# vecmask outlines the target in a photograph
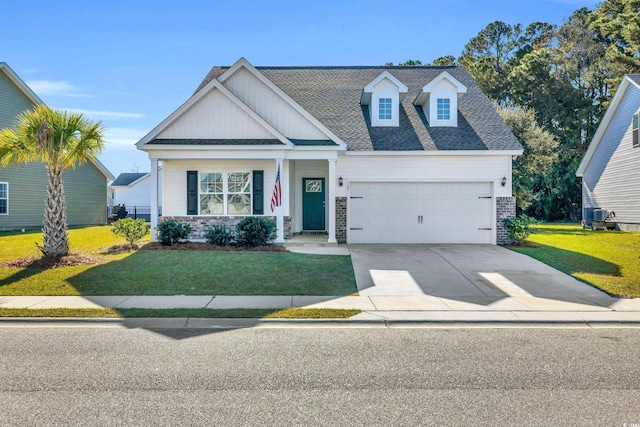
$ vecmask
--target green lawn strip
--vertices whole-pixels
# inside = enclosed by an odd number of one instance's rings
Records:
[[[355,280],[349,256],[328,256],[278,252],[173,251],[137,251],[98,265],[56,268],[43,270],[0,268],[0,295],[347,295],[356,291]]]
[[[15,317],[63,317],[86,318],[276,318],[299,319],[341,319],[348,318],[360,313],[360,310],[290,308],[276,310],[272,309],[148,309],[116,309],[112,308],[94,309],[71,309],[67,308],[51,309],[28,309],[0,308],[0,318]]]
[[[513,250],[527,255],[594,286],[612,295],[626,297],[640,297],[640,233],[613,231],[595,231],[582,229],[581,225],[571,224],[541,224],[534,227],[535,233],[528,238],[529,242],[539,245],[539,247],[512,247]]]

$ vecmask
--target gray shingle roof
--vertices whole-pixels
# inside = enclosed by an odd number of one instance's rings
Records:
[[[147,173],[121,173],[111,184],[111,186],[126,186],[149,174]]]
[[[441,67],[255,67],[264,75],[346,143],[349,151],[394,150],[419,150],[423,151],[452,150],[518,150],[523,148],[513,134],[498,115],[491,104],[464,68],[459,66]],[[414,106],[413,102],[423,87],[443,72],[447,72],[467,87],[467,93],[458,98],[458,127],[430,127],[421,107]],[[409,88],[400,108],[399,127],[372,127],[367,107],[362,106],[360,102],[363,88],[386,70]],[[203,88],[207,83],[223,74],[229,67],[214,67],[200,84],[196,92]]]

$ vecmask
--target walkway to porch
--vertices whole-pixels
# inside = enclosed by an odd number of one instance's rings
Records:
[[[346,244],[328,243],[328,234],[294,234],[291,239],[285,240],[285,248],[291,252],[324,255],[351,255]]]

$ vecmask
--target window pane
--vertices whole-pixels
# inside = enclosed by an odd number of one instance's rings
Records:
[[[229,173],[228,178],[228,193],[248,193],[251,191],[250,184],[250,173]]]
[[[200,195],[200,215],[219,215],[223,214],[224,205],[223,202],[223,196],[218,194],[214,195]]]
[[[638,114],[634,114],[633,117],[633,130],[634,130],[638,129],[639,121],[639,116]]]
[[[7,184],[3,183],[1,184],[0,185],[0,199],[6,199],[7,197]]]
[[[306,186],[305,190],[307,193],[318,192],[322,192],[322,181],[320,180],[307,180],[306,182]]]
[[[200,173],[201,180],[201,193],[222,193],[223,189],[223,181],[221,173]]]
[[[437,101],[437,119],[440,120],[450,120],[450,101],[451,100],[447,99],[438,98]]]
[[[7,200],[5,199],[0,199],[0,214],[7,214]]]
[[[391,98],[380,98],[379,101],[379,119],[382,120],[391,120],[392,113],[391,112],[391,108],[392,102]]]
[[[251,196],[248,194],[229,194],[228,197],[228,214],[251,214]]]

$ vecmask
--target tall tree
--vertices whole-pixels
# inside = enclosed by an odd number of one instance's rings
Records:
[[[536,216],[541,216],[543,210],[544,202],[553,192],[554,181],[552,173],[557,157],[558,142],[555,136],[541,127],[535,120],[536,114],[534,110],[517,106],[496,106],[498,113],[521,143],[524,149],[523,155],[517,157],[513,163],[513,191],[516,198],[517,208],[522,212]]]
[[[432,64],[429,65],[438,66],[453,66],[457,65],[456,58],[452,55],[445,55],[434,60]]]
[[[519,46],[522,29],[520,23],[513,26],[500,21],[495,21],[489,25],[467,43],[458,62],[465,67],[488,97],[500,103],[506,102],[507,96],[507,84],[506,79],[512,65],[514,54]]]
[[[601,3],[591,16],[591,20],[590,27],[604,37],[608,45],[607,50],[607,58],[613,61],[625,64],[632,67],[636,72],[640,71],[640,0],[606,0]]]
[[[45,256],[56,257],[68,254],[69,246],[66,218],[66,207],[62,174],[65,170],[76,167],[94,159],[104,146],[103,135],[104,130],[100,122],[93,123],[81,114],[51,109],[44,105],[38,105],[33,109],[19,114],[16,128],[0,130],[0,165],[5,166],[12,164],[25,164],[31,162],[41,162],[46,166],[48,177],[43,226],[43,246],[37,246]]]

